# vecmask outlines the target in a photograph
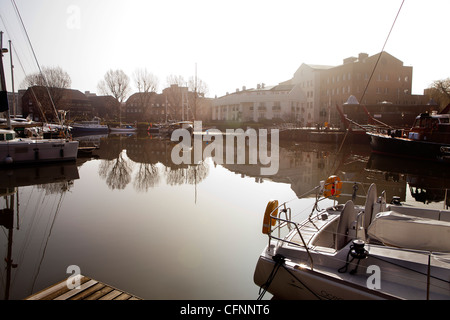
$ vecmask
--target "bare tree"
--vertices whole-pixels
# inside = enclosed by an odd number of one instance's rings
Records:
[[[102,79],[98,84],[98,88],[99,92],[105,95],[111,95],[116,99],[118,103],[117,108],[120,108],[123,102],[127,97],[130,91],[130,80],[123,70],[110,70],[105,73],[103,81]]]
[[[202,80],[199,78],[192,77],[189,79],[188,86],[188,87],[191,92],[198,93],[196,94],[200,97],[204,97],[209,93],[209,89],[207,84]]]
[[[447,106],[450,102],[450,78],[439,80],[434,81],[429,89],[430,95],[441,107],[443,107]]]
[[[40,106],[41,111],[45,118],[52,118],[52,116],[56,116],[54,108],[59,109],[65,109],[61,104],[65,93],[63,89],[69,89],[71,86],[71,79],[68,73],[58,66],[56,67],[43,67],[42,72],[39,72],[27,75],[20,85],[20,87],[24,89],[31,88],[33,99],[38,106]]]
[[[136,69],[133,75],[134,84],[138,90],[137,101],[142,109],[147,113],[150,113],[149,105],[153,95],[156,93],[159,84],[159,80],[156,76],[149,72],[145,69]]]
[[[152,92],[156,92],[158,88],[159,84],[159,80],[156,76],[149,72],[145,68],[143,69],[139,68],[141,69],[136,69],[134,73],[133,74],[133,79],[138,92],[146,92],[144,93]]]
[[[32,86],[47,86],[50,88],[66,88],[66,89],[71,87],[71,79],[68,73],[58,66],[58,67],[42,67],[42,73],[38,72],[33,74],[27,75],[21,84],[21,88],[26,89]]]
[[[187,83],[183,77],[179,75],[177,76],[173,75],[169,75],[166,79],[167,88],[163,90],[163,92],[167,100],[169,113],[172,119],[179,120],[183,120],[184,116],[186,113],[185,106],[187,109],[187,100],[188,102],[187,94],[188,92],[187,87]]]
[[[189,90],[191,93],[192,99],[189,100],[189,107],[193,114],[193,118],[196,119],[202,112],[200,111],[203,111],[200,105],[198,98],[204,98],[208,93],[208,85],[202,80],[197,77],[192,77],[189,79],[188,86]]]
[[[166,83],[167,87],[169,87],[173,85],[178,85],[179,87],[183,87],[187,86],[187,83],[184,78],[180,75],[176,76],[177,75],[168,75],[166,79]]]

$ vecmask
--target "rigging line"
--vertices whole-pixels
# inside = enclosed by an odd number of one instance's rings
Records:
[[[380,54],[379,54],[371,74],[367,83],[365,87],[362,95],[360,99],[360,103],[363,103],[363,99],[367,91],[369,85],[371,81],[377,66],[380,60],[383,53],[388,40],[394,27],[401,10],[405,0],[402,0],[402,2],[396,16],[388,34],[382,47]],[[347,131],[342,141],[341,146],[339,149],[338,154],[340,152],[344,142],[346,140],[349,129],[347,129]],[[333,167],[335,164],[334,162]],[[338,168],[334,169],[337,170],[337,169]]]
[[[32,287],[31,288],[32,293],[34,290],[35,283],[40,272],[40,271],[44,258],[47,248],[48,242],[50,238],[56,218],[60,210],[63,199],[64,198],[66,193],[64,192],[63,192],[60,197],[59,202],[58,202],[54,217],[50,227],[50,230],[47,237],[41,259],[38,265],[38,269],[33,281]]]
[[[396,16],[388,34],[386,38],[380,53],[378,57],[374,67],[370,76],[367,84],[359,101],[362,103],[363,98],[367,90],[373,76],[376,68],[380,60],[382,54],[392,31],[399,15],[405,0],[402,0],[402,2]]]
[[[26,77],[28,76],[27,72],[26,72],[21,60],[17,50],[16,49],[15,43],[11,43],[14,51],[15,56],[18,61],[22,71]],[[38,99],[34,90],[33,87],[30,87],[33,96],[36,102],[37,103],[42,115],[45,122],[48,122],[46,118],[45,114],[43,111],[42,105]],[[11,39],[11,33],[8,32],[6,21],[3,17],[4,16],[0,14],[0,18],[6,30],[6,32],[9,36]],[[50,98],[51,100],[51,95]]]
[[[53,108],[57,118],[60,125],[62,125],[57,112],[56,107],[54,104],[54,102],[49,90],[49,85],[47,79],[43,73],[42,71],[36,55],[30,39],[24,23],[18,8],[15,2],[15,0],[11,0],[12,3],[18,16],[24,31],[27,39],[30,46],[36,63],[40,72],[40,73],[44,80],[46,84],[46,89],[48,94]]]

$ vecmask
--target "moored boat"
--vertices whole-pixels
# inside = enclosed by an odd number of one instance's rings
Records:
[[[318,210],[318,202],[327,199],[337,200],[343,183],[338,177],[332,176],[313,190],[317,195],[311,212],[307,218],[302,221],[296,221],[291,216],[296,205],[290,202],[279,205],[277,201],[270,201],[264,214],[263,233],[268,235],[269,242],[259,257],[254,274],[254,282],[262,289],[261,298],[265,292],[269,292],[279,299],[323,299],[327,300],[350,299],[450,299],[450,211],[415,207],[395,204],[387,204],[384,192],[378,197],[375,183],[370,185],[364,205],[355,205],[352,199],[343,204],[335,203],[322,210]]]
[[[115,133],[129,133],[136,132],[137,130],[137,128],[133,126],[129,125],[122,125],[118,127],[111,127],[109,128],[110,132]]]
[[[0,165],[7,165],[31,163],[70,161],[76,160],[79,145],[78,141],[73,141],[65,138],[55,139],[29,138],[17,138],[14,130],[0,129]]]
[[[101,124],[101,119],[95,116],[92,120],[88,121],[83,121],[74,123],[71,125],[72,129],[73,134],[94,133],[108,133],[109,129],[107,125]]]
[[[370,142],[373,152],[377,153],[395,155],[412,158],[421,159],[427,159],[437,161],[450,161],[450,114],[438,114],[434,112],[432,114],[424,113],[417,116],[413,126],[409,130],[399,129],[395,130],[391,129],[378,132],[367,132],[370,138]]]
[[[52,139],[16,137],[17,132],[11,128],[18,130],[18,126],[12,126],[13,122],[9,113],[9,108],[6,91],[6,83],[3,65],[3,52],[8,52],[3,49],[0,40],[0,47],[1,51],[0,55],[0,112],[6,113],[6,129],[0,129],[0,166],[30,163],[55,162],[73,160],[77,158],[78,141],[73,141],[67,138],[63,137],[59,139]],[[28,119],[21,119],[24,121],[15,121],[23,130],[26,123],[30,125],[35,125]]]

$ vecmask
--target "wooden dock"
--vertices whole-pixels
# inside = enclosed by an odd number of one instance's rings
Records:
[[[25,300],[142,300],[141,298],[120,290],[96,280],[91,279],[81,275],[80,287],[77,289],[69,289],[66,282],[66,279],[52,286],[34,294],[26,298]]]

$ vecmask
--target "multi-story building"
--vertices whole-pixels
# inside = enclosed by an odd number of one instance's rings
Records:
[[[47,89],[47,88],[40,86],[34,86],[28,88],[22,96],[22,113],[24,117],[31,115],[32,119],[36,121],[53,121],[56,117],[55,108],[57,112],[58,110],[70,111],[69,115],[71,119],[80,118],[92,118],[92,105],[90,100],[81,92],[77,90],[51,87]]]
[[[336,125],[340,124],[340,118],[335,106],[342,106],[351,95],[355,96],[360,103],[368,106],[382,104],[389,104],[405,106],[411,106],[426,105],[429,99],[424,95],[412,95],[412,66],[403,66],[403,62],[386,52],[382,52],[371,56],[365,53],[361,53],[356,57],[345,58],[342,65],[332,66],[307,64],[303,63],[294,74],[292,79],[282,82],[277,86],[237,91],[214,100],[212,116],[213,120],[231,120],[258,121],[262,119],[273,119],[277,118],[295,120],[305,125],[330,123]]]
[[[343,64],[338,66],[330,66],[302,65],[290,81],[294,83],[310,83],[308,89],[313,104],[312,108],[314,121],[318,123],[330,122],[339,123],[339,116],[335,107],[344,105],[350,96],[355,96],[359,103],[368,106],[383,105],[408,106],[423,106],[427,104],[429,98],[424,95],[412,95],[412,78],[413,68],[409,66],[404,66],[403,62],[386,52],[382,52],[371,56],[365,53],[361,53],[356,57],[350,57],[343,60]]]
[[[296,120],[300,120],[301,115],[306,105],[306,95],[299,85],[285,84],[281,84],[274,86],[266,86],[263,84],[258,84],[256,89],[247,89],[243,86],[242,90],[237,89],[234,93],[223,96],[214,100],[212,110],[212,120],[243,121],[261,121],[267,119],[273,119],[289,121]]]
[[[187,87],[183,87],[176,85],[172,85],[164,89],[160,95],[154,92],[139,92],[132,95],[126,101],[124,114],[127,121],[139,121],[162,122],[174,120],[176,121],[196,119],[199,120],[207,120],[210,114],[204,110],[210,110],[210,99],[205,98],[197,95],[193,92],[189,91]]]

